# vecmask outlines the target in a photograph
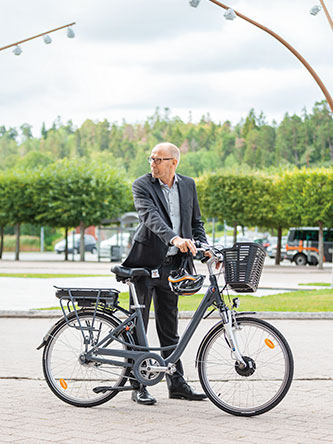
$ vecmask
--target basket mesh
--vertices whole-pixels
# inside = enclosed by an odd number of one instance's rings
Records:
[[[262,271],[266,254],[264,248],[259,244],[252,242],[237,243],[231,248],[224,249],[225,280],[231,289],[239,293],[246,292],[255,292],[258,286]]]

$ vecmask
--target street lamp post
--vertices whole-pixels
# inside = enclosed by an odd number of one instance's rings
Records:
[[[330,107],[333,113],[333,100],[327,89],[315,71],[299,52],[294,48],[285,40],[277,34],[268,28],[242,14],[235,10],[233,10],[236,15],[241,18],[259,28],[271,35],[291,51],[305,67],[310,73],[322,91]],[[217,0],[208,0],[220,7],[226,10],[230,10],[231,8]],[[324,3],[322,0],[323,7],[324,9]],[[328,11],[327,13],[329,18]]]

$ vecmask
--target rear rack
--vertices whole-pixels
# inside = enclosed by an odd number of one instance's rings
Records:
[[[99,307],[108,309],[112,312],[118,310],[118,296],[121,291],[111,288],[68,288],[53,286],[56,290],[55,296],[60,299],[60,304],[64,317],[68,320],[64,305],[66,305],[69,313],[74,312],[77,316],[77,310],[76,305],[81,308],[86,307],[94,307],[95,313]]]

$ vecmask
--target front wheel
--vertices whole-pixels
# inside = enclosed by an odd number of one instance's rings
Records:
[[[58,323],[50,333],[50,338],[45,347],[43,355],[43,372],[48,385],[55,395],[65,402],[78,407],[90,407],[102,404],[115,396],[118,392],[117,390],[100,393],[95,393],[93,389],[102,386],[122,387],[126,382],[130,371],[124,367],[93,362],[87,362],[84,358],[84,353],[88,342],[90,347],[97,344],[119,325],[119,321],[110,316],[97,312],[95,318],[93,312],[84,312],[79,312],[79,323],[75,315],[67,321],[64,319]],[[111,348],[125,348],[125,346],[114,340],[110,345]],[[122,333],[119,338],[124,342],[128,341],[126,333]],[[82,326],[84,330],[85,339],[82,334]]]
[[[237,325],[233,330],[238,344],[239,350],[246,364],[246,368],[242,368],[232,356],[228,340],[222,323],[218,323],[207,333],[200,346],[197,359],[198,371],[201,384],[209,399],[218,407],[228,413],[238,416],[255,416],[266,412],[275,407],[284,397],[288,391],[292,381],[294,367],[292,353],[287,342],[281,333],[274,327],[262,320],[240,315],[237,319]]]

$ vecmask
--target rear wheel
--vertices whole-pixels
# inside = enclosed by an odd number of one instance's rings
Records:
[[[307,259],[305,255],[300,253],[295,256],[294,261],[297,266],[303,266],[307,264]]]
[[[104,393],[95,393],[92,389],[102,386],[120,387],[126,383],[129,370],[120,366],[115,366],[87,361],[83,358],[86,347],[76,316],[68,321],[64,320],[58,324],[50,334],[50,339],[45,347],[43,357],[43,370],[46,381],[53,393],[66,403],[80,407],[90,407],[102,404],[115,396],[119,391],[108,391]],[[117,320],[102,313],[97,313],[93,323],[93,312],[79,312],[80,325],[85,328],[84,333],[86,338],[89,342],[89,348],[103,339],[113,329],[118,326]],[[116,341],[112,341],[111,348],[125,349],[125,346]],[[124,332],[119,338],[128,342],[127,336]],[[125,359],[117,358],[117,362]],[[93,324],[94,328],[89,330]]]
[[[239,348],[246,365],[243,369],[232,356],[231,351],[225,332],[223,324],[219,323],[210,330],[200,345],[198,356],[198,371],[201,384],[209,399],[219,408],[228,413],[238,416],[252,416],[264,413],[275,407],[284,397],[288,391],[292,381],[293,373],[293,359],[291,351],[285,339],[279,331],[265,321],[248,317],[239,317],[237,321],[239,329],[233,329]]]
[[[315,256],[311,256],[309,264],[311,266],[317,266],[318,264],[318,260]]]

